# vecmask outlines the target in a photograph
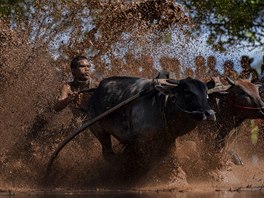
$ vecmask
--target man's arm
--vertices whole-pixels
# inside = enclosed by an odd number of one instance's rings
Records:
[[[67,107],[67,105],[73,101],[74,101],[75,98],[77,93],[72,92],[72,91],[69,85],[67,84],[66,84],[62,87],[61,94],[58,99],[58,101],[54,106],[54,110],[56,111],[60,111],[65,108]]]

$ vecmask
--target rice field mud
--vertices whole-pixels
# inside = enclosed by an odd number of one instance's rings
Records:
[[[195,130],[188,134],[177,139],[171,153],[161,161],[152,164],[146,169],[135,169],[132,165],[137,163],[135,158],[130,159],[123,155],[124,147],[113,138],[114,150],[117,154],[117,158],[114,162],[109,163],[103,160],[100,143],[88,129],[79,135],[65,147],[56,159],[47,177],[46,171],[49,158],[55,149],[72,130],[72,124],[74,117],[69,108],[59,112],[54,112],[53,106],[57,98],[65,74],[62,67],[52,59],[46,47],[32,48],[22,37],[23,33],[13,31],[1,22],[0,35],[0,64],[0,143],[0,195],[14,195],[23,197],[25,195],[36,195],[40,197],[60,197],[66,194],[75,194],[79,197],[91,193],[107,194],[116,193],[130,193],[128,197],[138,197],[143,193],[144,197],[162,195],[170,197],[181,192],[188,192],[187,196],[183,193],[181,197],[192,197],[195,192],[204,197],[216,192],[216,196],[222,197],[222,193],[233,192],[229,197],[234,197],[240,192],[258,191],[257,195],[263,195],[264,179],[264,131],[263,120],[254,125],[251,120],[247,120],[235,130],[229,141],[233,143],[228,146],[229,151],[233,149],[240,155],[244,162],[243,166],[237,166],[227,152],[223,154],[224,164],[219,165],[218,161],[210,160],[214,157],[215,152],[206,148],[213,142],[205,141],[199,134],[207,135],[205,131],[199,131]],[[146,64],[146,58],[136,60],[136,64]],[[153,75],[155,70],[151,70],[148,77]],[[163,60],[165,65],[171,62]]]

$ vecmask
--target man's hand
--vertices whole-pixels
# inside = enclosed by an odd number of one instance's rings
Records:
[[[72,92],[68,95],[68,99],[69,103],[74,101],[79,97],[79,93],[77,92]]]

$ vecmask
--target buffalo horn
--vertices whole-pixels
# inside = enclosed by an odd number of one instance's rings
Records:
[[[255,85],[255,86],[259,88],[262,87],[262,84],[258,83],[253,85]]]
[[[226,78],[227,80],[230,85],[234,85],[235,84],[233,80],[231,78],[227,77]]]

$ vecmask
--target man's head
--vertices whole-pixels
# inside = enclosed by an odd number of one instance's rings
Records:
[[[250,68],[250,64],[252,63],[254,59],[249,57],[250,56],[245,55],[244,54],[241,58],[240,62],[243,69],[249,69]]]
[[[90,68],[91,64],[89,60],[84,56],[75,56],[71,62],[71,68],[72,74],[75,80],[84,81],[88,80],[90,77]]]
[[[207,59],[208,66],[210,70],[215,70],[216,68],[216,57],[214,56],[209,56]]]
[[[224,70],[225,72],[229,72],[234,70],[234,65],[233,61],[229,60],[226,60],[223,65],[224,66]]]
[[[204,57],[200,55],[195,57],[195,61],[196,67],[201,67],[205,66],[206,61]]]
[[[194,77],[194,72],[192,68],[187,67],[184,72],[184,76],[185,78],[190,77]]]

